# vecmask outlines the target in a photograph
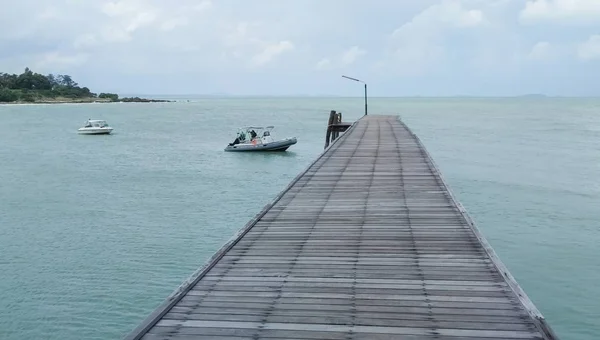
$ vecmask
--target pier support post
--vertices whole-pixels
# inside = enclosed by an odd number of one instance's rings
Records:
[[[336,115],[336,111],[331,109],[328,121],[327,129],[326,134],[325,148],[327,148],[329,146],[332,133],[333,125],[334,120]]]

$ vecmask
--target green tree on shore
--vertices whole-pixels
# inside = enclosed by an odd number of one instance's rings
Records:
[[[63,97],[72,99],[85,98],[93,98],[97,96],[86,87],[79,87],[78,83],[74,81],[70,75],[58,75],[50,74],[46,76],[32,71],[28,68],[25,68],[24,72],[18,75],[5,73],[0,73],[0,102],[29,101],[34,101],[37,99]]]
[[[13,91],[10,90],[6,88],[0,88],[0,102],[13,102],[19,100],[19,96]]]
[[[101,93],[98,95],[90,91],[89,87],[80,87],[78,83],[74,81],[70,75],[62,74],[52,74],[44,75],[34,72],[28,68],[25,68],[24,72],[18,75],[0,72],[0,103],[15,102],[34,102],[52,99],[58,99],[61,101],[78,101],[85,98],[84,102],[95,101],[93,98],[103,99],[103,101],[119,102],[169,102],[169,100],[145,99],[137,97],[131,98],[119,98],[118,94],[110,93]]]
[[[59,75],[59,84],[67,88],[74,88],[78,86],[78,84],[72,80],[71,76],[67,75]]]
[[[115,102],[119,100],[119,96],[117,94],[109,93],[100,93],[98,96],[98,98],[106,99],[110,99],[111,101]]]

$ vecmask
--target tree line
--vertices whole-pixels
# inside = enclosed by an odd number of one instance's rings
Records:
[[[91,92],[89,88],[85,87],[80,87],[78,83],[74,81],[70,75],[52,74],[45,75],[31,71],[29,68],[25,68],[24,72],[18,75],[0,72],[0,102],[13,102],[17,101],[34,102],[41,99],[48,98],[55,98],[59,97],[71,99],[92,98],[104,98],[113,101],[119,101],[118,94],[105,93],[97,94]]]

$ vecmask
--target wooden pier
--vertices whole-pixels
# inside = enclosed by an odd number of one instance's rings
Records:
[[[417,137],[397,117],[368,115],[356,122],[338,138],[270,204],[251,221],[129,335],[126,339],[337,339],[341,340],[428,339],[445,340],[557,339],[543,317],[509,273],[458,202],[453,197],[432,160]]]

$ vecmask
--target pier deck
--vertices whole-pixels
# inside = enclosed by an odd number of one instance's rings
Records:
[[[556,339],[542,316],[510,275],[458,202],[454,199],[428,154],[416,136],[394,116],[366,116],[357,122],[334,142],[321,156],[269,205],[236,235],[200,269],[129,335],[127,339],[376,339],[445,339],[449,340]]]

